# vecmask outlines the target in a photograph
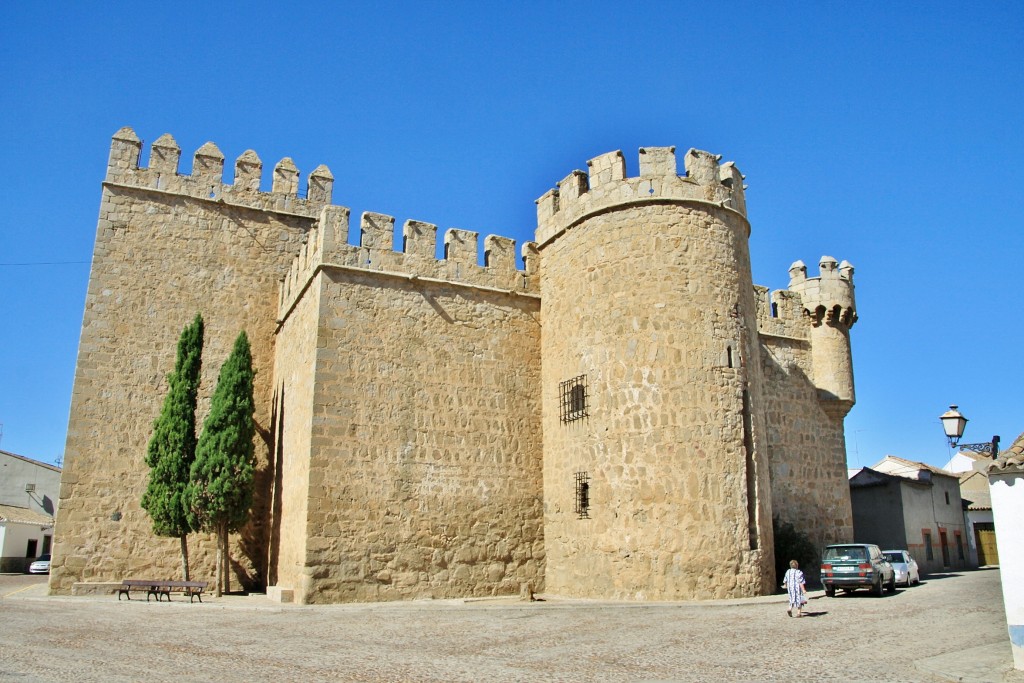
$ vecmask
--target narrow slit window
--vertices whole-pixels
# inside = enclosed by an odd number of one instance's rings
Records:
[[[580,376],[561,382],[559,386],[560,404],[560,419],[563,424],[588,417],[588,401],[586,375]]]
[[[578,519],[585,519],[589,518],[590,497],[589,490],[589,476],[587,472],[575,472],[575,500],[574,511]]]

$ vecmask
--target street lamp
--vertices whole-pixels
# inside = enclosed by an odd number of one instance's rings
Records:
[[[1001,438],[997,435],[993,436],[991,442],[968,444],[960,444],[959,440],[962,436],[968,419],[959,412],[956,405],[951,405],[950,410],[944,413],[939,417],[950,446],[959,449],[979,453],[986,453],[995,458],[998,454],[998,445]]]

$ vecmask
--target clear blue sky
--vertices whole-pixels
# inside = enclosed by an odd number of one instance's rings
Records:
[[[814,272],[822,254],[855,264],[859,320],[852,332],[858,403],[847,420],[849,465],[870,465],[887,453],[940,465],[949,457],[937,418],[954,401],[970,419],[965,441],[985,441],[998,432],[1006,445],[1024,429],[1021,270],[1024,241],[1022,94],[1024,11],[1020,3],[881,3],[502,3],[503,9],[486,9],[492,3],[180,3],[7,3],[0,13],[0,233],[0,286],[3,320],[0,347],[0,448],[49,462],[62,455],[100,192],[111,135],[127,124],[148,144],[167,131],[181,144],[186,171],[194,150],[210,139],[232,161],[247,148],[256,149],[268,169],[290,155],[304,175],[324,162],[335,174],[334,201],[358,212],[369,210],[528,241],[535,226],[535,199],[592,156],[621,148],[634,175],[639,146],[695,147],[722,154],[746,173],[755,282],[784,289],[790,263],[802,258]]]

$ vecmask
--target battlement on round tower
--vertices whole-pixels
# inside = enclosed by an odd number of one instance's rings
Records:
[[[559,234],[589,217],[617,207],[634,204],[677,202],[699,202],[712,204],[737,212],[746,220],[746,211],[743,176],[733,162],[720,164],[721,156],[691,148],[684,156],[685,177],[678,175],[675,147],[644,147],[639,149],[639,176],[628,178],[624,155],[618,150],[604,154],[587,161],[588,173],[576,169],[536,201],[538,222],[536,237],[538,245],[542,247]]]

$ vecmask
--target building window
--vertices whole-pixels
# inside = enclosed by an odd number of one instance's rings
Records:
[[[930,561],[934,560],[934,555],[930,530],[924,530],[922,531],[925,548],[925,552],[926,560]]]
[[[945,498],[945,502],[948,506],[950,503],[950,501],[949,492],[947,491],[948,492],[944,492]]]
[[[574,511],[578,519],[585,519],[589,518],[590,497],[589,494],[589,476],[587,472],[575,472],[575,500]]]
[[[962,561],[965,560],[965,557],[963,544],[962,537],[959,531],[955,531],[955,540],[957,549],[958,559]]]
[[[586,375],[579,376],[559,383],[560,413],[560,419],[563,424],[588,417],[588,403]]]

